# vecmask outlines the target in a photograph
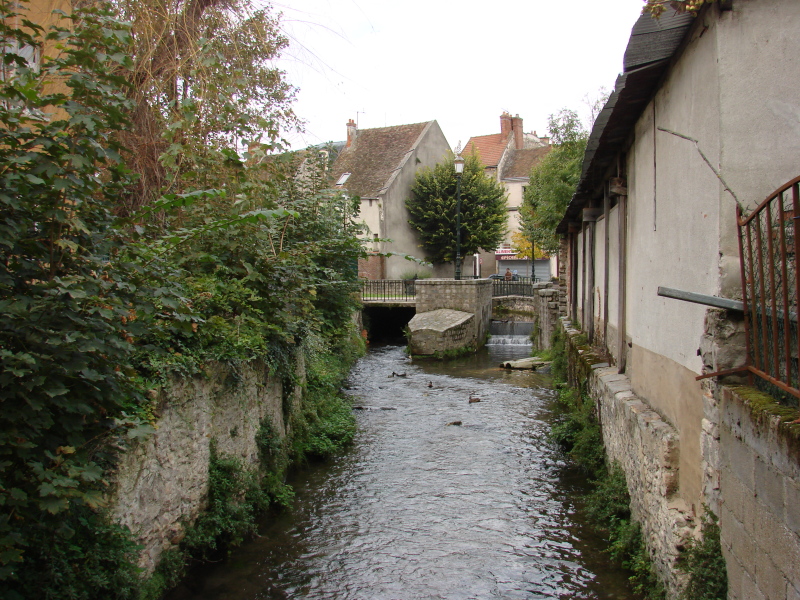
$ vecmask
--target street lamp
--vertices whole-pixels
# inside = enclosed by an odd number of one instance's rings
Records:
[[[460,155],[460,151],[457,149],[454,161],[455,171],[457,179],[457,216],[456,239],[455,280],[461,280],[461,255],[460,251],[461,233],[461,180],[465,163],[465,159]]]

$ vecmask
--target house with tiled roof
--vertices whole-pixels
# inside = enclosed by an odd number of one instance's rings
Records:
[[[426,166],[431,168],[445,157],[450,148],[437,121],[360,130],[352,119],[347,123],[347,143],[335,160],[331,172],[334,186],[360,198],[361,215],[373,240],[369,245],[370,257],[359,262],[359,275],[371,279],[399,279],[413,271],[420,273],[430,269],[416,264],[392,253],[424,259],[418,236],[408,223],[409,215],[405,204],[418,171]]]
[[[541,280],[549,277],[549,264],[546,260],[536,265],[533,261],[519,258],[512,250],[512,234],[521,230],[519,209],[522,203],[524,190],[528,183],[531,170],[551,149],[548,137],[540,137],[534,132],[524,132],[522,118],[517,115],[513,117],[506,111],[500,117],[500,133],[471,137],[461,154],[466,155],[477,154],[484,165],[486,174],[502,183],[507,192],[508,225],[506,237],[500,246],[494,253],[488,252],[480,255],[481,277],[498,272],[498,268],[517,270],[521,276],[538,276]]]

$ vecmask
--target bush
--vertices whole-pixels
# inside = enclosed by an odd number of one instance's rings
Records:
[[[717,517],[705,506],[705,511],[701,519],[701,540],[692,540],[687,546],[678,563],[679,568],[689,575],[689,581],[681,596],[682,600],[725,600],[727,596],[727,572],[720,541],[720,531]]]

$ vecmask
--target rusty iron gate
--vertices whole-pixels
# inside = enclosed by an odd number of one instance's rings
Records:
[[[797,231],[797,225],[800,220],[800,176],[775,191],[747,216],[737,207],[745,329],[748,361],[746,368],[749,372],[796,398],[800,398],[800,373],[797,368],[800,351],[797,302],[800,297],[800,281],[797,276],[797,264],[800,253],[800,236]]]

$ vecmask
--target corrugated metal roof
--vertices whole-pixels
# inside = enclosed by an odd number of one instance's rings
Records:
[[[557,233],[566,233],[569,222],[580,220],[580,212],[596,190],[602,185],[605,174],[624,146],[637,121],[655,93],[658,84],[695,19],[689,13],[668,15],[664,13],[658,21],[647,15],[642,15],[632,29],[624,60],[624,72],[616,79],[615,88],[594,124],[586,149],[580,182],[563,218],[557,229]]]

